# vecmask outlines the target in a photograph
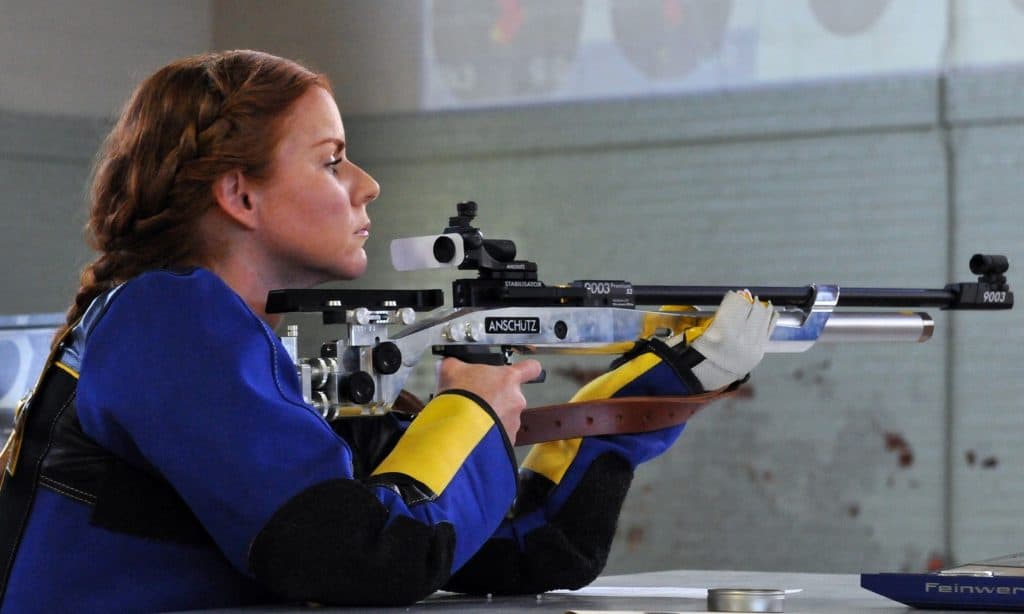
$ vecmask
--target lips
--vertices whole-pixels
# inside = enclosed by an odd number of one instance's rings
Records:
[[[355,233],[357,236],[364,237],[369,237],[370,225],[368,222],[367,224],[359,228]]]

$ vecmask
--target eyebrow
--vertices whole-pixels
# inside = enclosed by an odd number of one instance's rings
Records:
[[[314,147],[318,147],[327,144],[335,144],[335,149],[332,155],[337,155],[343,152],[346,148],[346,144],[344,140],[333,137],[329,137],[318,142],[314,144]]]

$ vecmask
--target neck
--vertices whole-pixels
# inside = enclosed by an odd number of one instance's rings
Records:
[[[211,215],[204,217],[201,232],[206,239],[203,243],[205,256],[199,264],[217,275],[242,298],[254,313],[274,329],[282,320],[281,314],[267,314],[266,309],[267,295],[272,290],[286,288],[309,288],[323,281],[309,274],[299,274],[268,251],[252,233],[226,220],[214,208]]]
[[[280,322],[283,317],[279,314],[267,314],[266,309],[266,301],[269,291],[281,287],[258,270],[237,259],[231,258],[205,264],[208,269],[220,277],[233,291],[239,295],[255,314],[274,329]]]

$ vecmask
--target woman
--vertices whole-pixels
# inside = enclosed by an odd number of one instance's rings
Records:
[[[538,376],[541,365],[530,359],[505,368],[443,361],[436,396],[410,424],[393,416],[326,423],[302,398],[294,368],[272,330],[278,318],[264,311],[268,291],[357,277],[365,271],[370,222],[366,208],[379,194],[378,183],[348,159],[343,123],[325,77],[285,59],[249,50],[195,56],[172,63],[139,84],[105,143],[93,178],[89,235],[100,256],[88,267],[51,361],[20,417],[0,498],[3,611],[160,611],[290,601],[342,604],[408,604],[440,588],[479,592],[531,592],[584,585],[601,572],[634,466],[668,449],[682,426],[646,434],[588,438],[537,445],[517,475],[511,444],[525,403],[519,385]],[[582,390],[578,399],[641,394],[686,394],[719,388],[741,378],[760,360],[775,311],[747,296],[731,295],[704,336],[694,331],[669,343],[643,342],[612,371]]]

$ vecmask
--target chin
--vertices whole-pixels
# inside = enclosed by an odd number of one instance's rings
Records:
[[[346,263],[334,271],[337,279],[346,280],[353,280],[363,275],[367,269],[368,263],[364,252],[362,259],[354,259]]]

